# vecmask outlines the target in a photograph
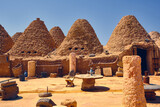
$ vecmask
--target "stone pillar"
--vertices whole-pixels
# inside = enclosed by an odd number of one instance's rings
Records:
[[[1,91],[2,100],[6,100],[15,99],[19,96],[17,94],[19,93],[19,89],[16,83],[16,81],[13,81],[9,82],[1,83],[1,88],[0,93]]]
[[[124,72],[123,76],[124,80],[123,85],[123,103],[124,107],[146,107],[146,101],[145,97],[143,84],[142,80],[141,69],[141,57],[134,55],[136,56],[124,56],[123,59],[123,68]]]
[[[74,53],[70,53],[69,58],[69,71],[70,73],[73,69],[74,72],[76,72],[76,54]]]
[[[95,81],[95,79],[93,78],[89,78],[91,79],[83,79],[82,86],[81,85],[81,90],[86,91],[94,89]]]
[[[34,77],[35,75],[36,66],[36,62],[34,61],[28,61],[28,77]]]

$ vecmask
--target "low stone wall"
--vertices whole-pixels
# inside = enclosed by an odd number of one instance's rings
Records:
[[[47,72],[48,77],[49,76],[51,72],[52,73],[57,73],[58,71],[58,67],[62,67],[62,65],[60,64],[56,65],[37,65],[36,68],[36,75],[41,75],[41,72]]]
[[[58,68],[59,67],[63,67],[63,75],[68,75],[69,71],[69,59],[65,59],[61,60],[34,60],[36,63],[36,74],[34,75],[41,75],[41,72],[47,72],[48,77],[49,76],[51,72],[52,73],[56,73]],[[101,69],[102,69],[106,67],[111,67],[114,75],[117,70],[117,63],[108,63],[107,58],[103,59],[105,58],[93,58],[94,65],[93,63],[92,66],[90,66],[90,61],[93,59],[85,58],[77,58],[76,65],[76,72],[82,74],[88,73],[86,72],[90,70],[90,67],[94,67],[92,68],[95,69],[96,69],[98,65]],[[22,73],[24,73],[24,71],[28,71],[28,61],[32,61],[30,60],[16,59],[11,61],[11,68],[15,67],[18,64],[22,64]]]

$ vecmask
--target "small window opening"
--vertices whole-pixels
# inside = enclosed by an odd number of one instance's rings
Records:
[[[78,48],[75,48],[75,50],[78,50]]]
[[[24,53],[24,51],[20,52],[23,53]]]
[[[84,48],[81,48],[81,50],[84,50]]]
[[[35,53],[37,53],[37,51],[32,52]]]
[[[30,54],[32,52],[30,51],[26,52]]]
[[[69,48],[69,50],[72,50],[72,48]]]

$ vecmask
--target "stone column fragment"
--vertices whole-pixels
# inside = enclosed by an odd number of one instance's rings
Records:
[[[73,69],[74,72],[76,72],[76,53],[70,53],[69,58],[69,71],[70,73]]]
[[[124,72],[123,76],[124,80],[123,85],[123,103],[124,107],[146,107],[146,101],[145,97],[143,84],[142,80],[141,69],[141,57],[137,56],[124,56],[123,59],[123,68]]]
[[[35,75],[36,66],[36,62],[34,61],[28,61],[28,77],[34,77]]]

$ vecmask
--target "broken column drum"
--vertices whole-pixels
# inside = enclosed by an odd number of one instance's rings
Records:
[[[138,56],[124,56],[123,59],[123,68],[124,72],[123,79],[124,77],[123,88],[123,103],[124,107],[146,107],[146,101],[145,97],[143,84],[142,80],[141,69],[141,58]]]
[[[86,74],[82,74],[74,76],[77,77],[79,79],[83,79],[83,81],[81,86],[81,90],[85,91],[89,91],[94,89],[95,87],[95,79],[100,79],[104,77],[102,75],[98,75],[92,74],[94,75]]]
[[[28,61],[28,77],[34,77],[35,75],[36,66],[36,62],[34,61]]]
[[[2,100],[6,100],[15,99],[19,96],[17,95],[19,92],[19,87],[18,89],[17,85],[15,81],[10,81],[12,82],[3,83],[1,84],[1,88],[0,92],[2,96]]]
[[[69,72],[72,71],[76,72],[76,54],[72,52],[71,54],[70,52],[69,59]]]

